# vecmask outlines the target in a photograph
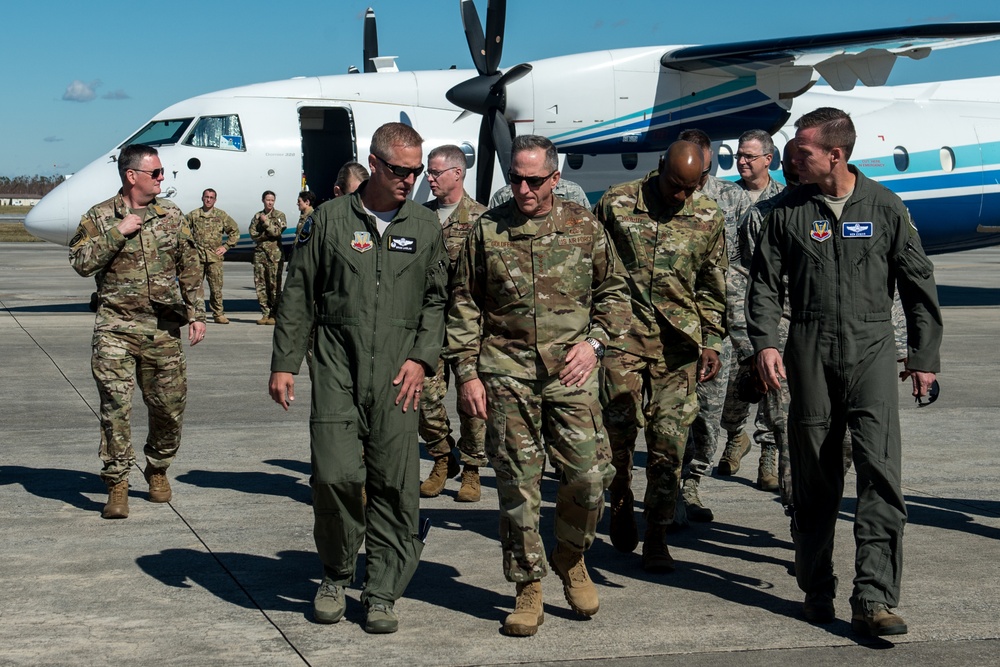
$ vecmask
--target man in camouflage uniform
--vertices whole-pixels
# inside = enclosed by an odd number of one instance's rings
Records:
[[[611,541],[622,552],[632,552],[639,543],[630,485],[632,460],[638,429],[645,419],[645,434],[648,457],[645,503],[646,530],[642,558],[643,568],[653,572],[671,572],[675,566],[665,543],[666,528],[673,520],[688,429],[698,411],[696,383],[712,379],[720,370],[718,356],[725,336],[726,268],[724,217],[715,201],[696,193],[705,167],[701,147],[686,141],[672,143],[657,169],[639,180],[610,188],[596,205],[597,216],[609,231],[628,274],[633,316],[629,333],[613,341],[604,362],[603,402],[616,475],[611,486]]]
[[[445,244],[449,255],[449,280],[454,278],[462,247],[474,224],[486,209],[466,193],[463,186],[466,170],[466,157],[458,146],[446,145],[433,149],[428,156],[427,180],[435,198],[424,205],[436,213],[442,225]],[[457,474],[458,465],[452,453],[456,446],[444,401],[448,386],[448,371],[443,358],[438,364],[436,373],[425,378],[420,407],[419,434],[424,441],[428,452],[435,460],[430,476],[420,486],[421,497],[437,497],[444,488],[446,479]],[[460,436],[457,447],[464,465],[461,484],[455,500],[461,502],[478,502],[481,497],[480,468],[488,463],[484,447],[485,421],[467,413],[459,404]]]
[[[534,635],[543,619],[541,580],[548,571],[539,529],[540,487],[546,452],[562,467],[556,501],[556,546],[548,561],[563,583],[565,597],[576,613],[589,618],[599,610],[598,595],[582,557],[593,541],[602,512],[604,491],[611,475],[600,408],[597,365],[608,341],[623,332],[630,318],[627,288],[617,257],[601,226],[587,209],[552,195],[559,178],[557,155],[553,144],[543,136],[525,135],[514,138],[510,174],[514,190],[513,200],[482,215],[467,239],[453,287],[453,301],[448,320],[448,353],[458,379],[460,400],[466,412],[487,419],[486,449],[497,475],[504,574],[516,587],[515,611],[504,620],[503,631],[510,636]]]
[[[101,514],[106,519],[128,518],[128,474],[136,458],[131,442],[130,419],[136,377],[149,413],[149,429],[144,450],[151,502],[168,502],[173,496],[165,473],[179,449],[183,413],[186,401],[186,363],[180,335],[181,326],[188,324],[191,346],[203,340],[206,328],[201,286],[202,275],[198,249],[181,211],[169,201],[156,198],[165,172],[155,149],[134,143],[122,149],[117,162],[123,188],[113,197],[93,207],[84,215],[70,244],[69,261],[80,276],[96,275],[100,291],[93,341],[92,369],[100,397],[101,444],[99,454],[103,464],[101,475],[109,490],[109,498]]]
[[[728,336],[723,339],[720,355],[720,372],[712,379],[698,384],[697,390],[699,409],[689,432],[682,473],[681,502],[675,513],[674,524],[684,525],[687,518],[697,521],[711,521],[714,517],[712,511],[704,505],[700,497],[699,486],[702,477],[711,472],[722,423],[722,417],[732,370],[732,346]],[[704,168],[698,192],[716,202],[725,217],[725,238],[730,267],[727,271],[727,307],[737,297],[733,289],[733,270],[736,227],[740,218],[751,204],[743,189],[735,184],[718,178],[711,174],[713,152],[709,136],[701,130],[690,129],[681,132],[678,139],[697,144],[703,152]],[[734,429],[726,428],[729,440],[746,436],[740,432],[741,423]],[[743,296],[738,294],[738,299],[742,303]]]
[[[764,130],[755,129],[746,132],[740,137],[736,158],[737,167],[741,176],[737,183],[754,203],[771,198],[781,192],[784,186],[770,177],[770,167],[775,150],[771,136]],[[739,376],[748,371],[748,366],[740,367],[738,359],[734,359],[723,416],[723,424],[732,432],[739,431],[739,438],[730,438],[718,465],[719,475],[733,475],[739,470],[742,460],[751,450],[751,441],[742,430],[749,416],[749,405],[739,398],[736,389]],[[730,328],[745,328],[745,304],[746,284],[739,273],[741,262],[739,255],[739,245],[734,237],[731,270],[734,284],[727,314]],[[778,451],[774,441],[760,439],[761,452],[758,465],[757,485],[761,490],[774,491],[780,489],[776,462]],[[758,423],[762,414],[758,410]]]
[[[214,322],[218,324],[229,324],[229,319],[224,315],[223,296],[223,258],[226,252],[236,246],[240,235],[238,227],[234,220],[224,211],[215,206],[217,194],[213,188],[203,190],[202,200],[203,206],[188,213],[186,218],[197,245],[204,271],[203,275],[209,286],[210,304]],[[225,243],[222,236],[226,237]]]
[[[285,214],[274,208],[275,194],[269,190],[262,194],[263,209],[254,215],[250,223],[249,234],[256,245],[253,257],[254,280],[258,301],[263,315],[256,323],[260,325],[274,325],[278,301],[281,291],[281,280],[283,265],[281,241],[282,234],[287,226]]]
[[[565,200],[576,203],[585,208],[590,209],[591,205],[586,193],[580,185],[572,181],[565,179],[560,179],[559,183],[554,187],[553,194]],[[512,186],[508,184],[497,190],[492,196],[489,203],[489,208],[495,208],[508,201],[512,198],[513,194]]]

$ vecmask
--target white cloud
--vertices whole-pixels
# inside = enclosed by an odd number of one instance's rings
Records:
[[[95,80],[89,83],[85,83],[79,80],[74,80],[67,88],[62,97],[64,101],[87,102],[92,101],[96,96],[96,90],[101,84],[101,80]]]

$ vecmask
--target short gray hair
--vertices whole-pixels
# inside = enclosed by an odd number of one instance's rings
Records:
[[[545,156],[543,166],[550,171],[556,171],[558,168],[558,155],[555,146],[548,138],[538,135],[521,135],[514,138],[511,151],[511,157],[521,152],[534,151],[539,150],[544,152]]]
[[[417,131],[408,125],[397,122],[390,122],[381,126],[373,133],[371,141],[370,152],[384,160],[388,159],[393,146],[404,147],[421,147],[423,140]]]
[[[466,171],[466,157],[461,148],[455,145],[442,145],[431,150],[427,157],[428,165],[434,158],[440,158],[444,159],[449,168],[460,168],[463,178]]]
[[[738,143],[742,143],[750,141],[758,141],[761,145],[763,154],[768,155],[773,155],[775,151],[775,147],[771,135],[765,131],[760,129],[753,129],[745,132],[739,137]]]

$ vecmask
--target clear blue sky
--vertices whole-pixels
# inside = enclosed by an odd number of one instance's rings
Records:
[[[0,69],[3,94],[0,104],[0,176],[73,173],[125,138],[160,110],[179,100],[222,88],[293,77],[344,73],[348,65],[362,66],[362,19],[367,3],[348,0],[303,0],[283,6],[265,0],[174,0],[170,2],[68,1],[35,2],[16,0],[4,6],[4,56]],[[502,66],[563,54],[630,46],[716,43],[935,22],[1000,20],[998,0],[882,0],[787,3],[775,0],[690,2],[696,13],[685,15],[683,2],[659,0],[508,0],[507,30]],[[456,0],[369,0],[377,13],[381,55],[397,55],[400,70],[472,68]],[[1000,74],[1000,43],[936,52],[922,62],[898,62],[889,84]],[[476,0],[484,24],[486,0]]]

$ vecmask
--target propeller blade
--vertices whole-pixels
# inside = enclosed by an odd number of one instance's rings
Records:
[[[521,63],[509,69],[497,82],[493,87],[496,88],[504,87],[522,78],[532,71],[532,65],[527,63]]]
[[[505,26],[506,0],[489,0],[487,8],[485,42],[485,61],[486,73],[491,74],[498,71],[501,59]]]
[[[472,58],[478,73],[482,75],[491,73],[486,68],[486,51],[484,33],[473,0],[461,0],[461,12],[463,25]]]
[[[488,116],[491,126],[491,137],[494,149],[501,165],[502,173],[505,182],[508,182],[508,174],[510,170],[511,160],[512,141],[514,136],[512,127],[503,113],[496,109],[491,109]]]
[[[488,205],[491,195],[495,156],[496,156],[488,114],[484,115],[481,123],[478,144],[476,190],[476,199],[484,205]]]
[[[364,21],[363,44],[363,71],[367,73],[377,72],[376,67],[373,59],[378,57],[378,46],[377,27],[374,10],[370,6],[365,13]]]

